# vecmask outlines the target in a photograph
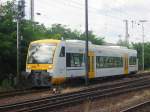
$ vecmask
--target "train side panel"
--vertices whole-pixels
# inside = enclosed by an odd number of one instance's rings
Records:
[[[113,49],[105,48],[106,49],[100,48],[96,50],[96,65],[97,63],[96,68],[96,77],[103,77],[117,75],[124,74],[123,60],[122,55],[123,57],[123,53],[119,52],[113,51]],[[121,61],[123,62],[120,62]],[[116,65],[117,64],[119,65]]]
[[[85,75],[85,68],[84,59],[84,55],[83,52],[84,54],[84,49],[81,45],[80,47],[80,44],[76,45],[78,44],[73,44],[67,43],[66,46],[66,77],[69,78],[84,77]]]

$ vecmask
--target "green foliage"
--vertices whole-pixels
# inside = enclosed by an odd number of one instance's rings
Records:
[[[14,21],[15,13],[16,15],[14,8],[14,1],[10,2],[7,2],[7,5],[3,6],[1,6],[0,17],[0,44],[1,42],[0,47],[0,69],[1,67],[0,72],[0,83],[2,82],[1,80],[5,78],[8,78],[8,75],[5,75],[10,73],[15,73],[15,69],[13,68],[17,65],[15,64],[16,62],[16,49],[15,51],[16,46],[16,42],[15,37],[16,39],[16,26]]]
[[[101,45],[105,43],[104,41],[104,37],[98,37],[95,35],[94,35],[92,31],[90,31],[88,32],[89,40],[90,41],[94,44]],[[86,36],[84,32],[83,35],[82,33],[80,39],[83,40],[87,39],[86,38]]]
[[[46,33],[47,33],[47,37],[50,38],[57,39],[61,39],[63,37],[65,40],[70,39],[85,40],[86,38],[85,33],[82,33],[76,30],[72,31],[69,27],[68,29],[64,24],[64,26],[60,24],[53,24],[51,28],[48,29]],[[88,36],[89,34],[89,42],[90,40],[93,44],[97,44],[100,45],[104,44],[104,38],[100,37],[98,37],[95,35],[94,35],[92,31],[89,31]]]
[[[10,80],[6,79],[4,80],[3,80],[0,86],[0,92],[3,91],[13,90],[12,86],[11,82],[12,83]]]
[[[150,68],[150,42],[146,42],[145,44],[144,42],[144,58],[145,64],[144,65],[146,69]],[[139,69],[142,69],[142,48],[143,44],[141,43],[132,43],[132,49],[133,47],[136,51],[137,50],[138,55],[137,53],[138,56],[139,62]]]

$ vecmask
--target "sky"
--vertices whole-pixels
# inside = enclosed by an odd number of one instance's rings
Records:
[[[147,22],[143,23],[145,36],[145,41],[150,41],[150,27],[149,29],[150,21],[150,10],[149,3],[150,5],[150,0],[88,0],[89,6],[89,30],[92,30],[96,35],[105,37],[105,41],[111,43],[115,43],[120,39],[125,39],[125,24],[124,20],[128,20],[129,28],[129,41],[132,42],[142,42],[142,23],[139,23],[139,20],[147,20]],[[34,11],[35,17],[34,15],[34,20],[45,25],[46,27],[50,27],[51,25],[56,23],[60,24],[67,25],[68,28],[75,29],[84,32],[85,28],[85,6],[84,4],[85,0],[34,0]],[[25,0],[26,4],[26,18],[29,19],[30,17],[30,0]],[[36,13],[40,13],[42,15],[37,15]],[[7,1],[5,0],[0,0],[1,1]]]

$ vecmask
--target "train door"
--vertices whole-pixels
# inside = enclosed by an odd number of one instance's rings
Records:
[[[124,74],[128,74],[128,54],[125,54],[124,57]]]
[[[95,76],[95,68],[94,64],[95,66],[94,57],[94,52],[93,51],[89,51],[88,63],[89,67],[88,65],[89,68],[88,75],[89,78],[94,78]]]
[[[56,73],[59,74],[60,80],[64,81],[63,80],[65,79],[66,75],[66,66],[63,65],[66,65],[66,49],[65,51],[66,48],[64,44],[63,43],[60,49],[60,52],[58,60],[58,63],[56,64],[58,64]],[[60,81],[59,81],[60,83],[62,82]]]

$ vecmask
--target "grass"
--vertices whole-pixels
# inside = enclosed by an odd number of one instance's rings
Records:
[[[129,107],[145,101],[149,99],[150,99],[150,90],[143,90],[141,91],[128,93],[123,95],[119,95],[115,97],[113,97],[107,98],[107,97],[100,100],[94,101],[87,101],[81,104],[82,109],[83,107],[83,112],[118,112],[123,109],[127,107]]]

